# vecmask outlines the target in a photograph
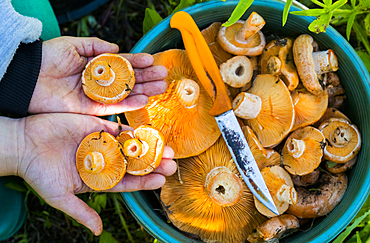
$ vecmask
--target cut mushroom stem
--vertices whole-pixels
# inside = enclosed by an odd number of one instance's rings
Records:
[[[277,193],[277,198],[280,202],[284,202],[290,204],[295,204],[297,201],[297,194],[295,189],[293,188],[295,187],[289,186],[284,184],[284,185],[281,186]]]
[[[235,115],[244,119],[253,119],[257,117],[261,110],[262,106],[262,101],[260,97],[251,93],[241,92],[240,94],[236,96],[232,103],[232,105]]]
[[[288,152],[292,157],[297,158],[298,158],[304,153],[305,149],[305,142],[302,140],[293,138],[288,141],[287,148]]]
[[[220,71],[224,82],[226,83],[232,87],[236,88],[240,88],[246,85],[251,81],[253,74],[253,67],[251,62],[248,57],[244,56],[234,56],[236,57],[231,58],[224,63],[220,65]]]
[[[127,140],[124,142],[123,149],[125,155],[134,158],[138,158],[142,153],[143,143],[138,140],[139,139],[133,138],[128,140]]]
[[[276,56],[271,56],[268,60],[267,65],[267,69],[270,74],[275,75],[279,75],[281,71],[281,60]]]
[[[352,134],[347,127],[339,126],[337,128],[330,133],[330,140],[329,138],[330,143],[337,147],[343,147],[348,144],[351,140],[352,138]]]
[[[112,84],[115,79],[115,74],[113,70],[112,70],[107,62],[103,61],[98,61],[94,63],[93,64],[91,68],[92,70],[92,77],[97,80],[96,81],[99,85],[104,86],[108,86]]]
[[[325,51],[313,52],[312,55],[315,67],[315,70],[317,74],[322,74],[330,72],[333,72],[338,70],[338,61],[336,56],[333,50],[330,49]]]
[[[249,17],[245,22],[242,28],[237,34],[235,38],[238,41],[242,43],[248,41],[248,39],[262,29],[265,24],[265,22],[263,18],[258,14],[256,12],[252,12]]]
[[[194,81],[190,79],[183,79],[178,82],[178,83],[175,91],[181,103],[187,108],[191,108],[195,106],[196,105],[199,98],[200,92],[200,88],[198,84]]]
[[[95,151],[94,151],[87,154],[84,159],[84,163],[86,172],[91,173],[97,173],[101,172],[104,168],[105,164],[104,161],[104,157],[102,153]]]

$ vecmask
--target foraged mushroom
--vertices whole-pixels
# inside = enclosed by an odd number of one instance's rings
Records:
[[[217,142],[204,152],[197,156],[178,160],[179,168],[179,177],[170,176],[166,178],[166,183],[162,188],[160,197],[168,217],[173,224],[182,231],[197,235],[205,242],[221,242],[225,243],[244,242],[253,229],[259,225],[264,221],[264,217],[258,213],[254,206],[252,194],[244,182],[241,182],[240,175],[230,154],[227,146],[222,137]]]
[[[348,182],[347,176],[343,173],[333,175],[329,173],[321,173],[322,177],[320,178],[316,188],[296,187],[297,194],[298,196],[297,203],[289,206],[288,213],[292,214],[299,218],[314,218],[325,215],[331,212],[339,203],[342,199],[345,192],[347,188]]]
[[[328,104],[330,107],[339,108],[342,106],[346,98],[345,91],[343,87],[340,83],[339,77],[336,73],[332,72],[328,72],[330,73],[327,73],[325,87],[328,93],[329,99]]]
[[[253,119],[257,117],[261,110],[262,104],[261,98],[258,96],[251,93],[241,92],[235,98],[232,103],[232,105],[235,115],[241,118],[246,119]]]
[[[312,172],[320,165],[323,154],[323,148],[325,145],[325,138],[321,131],[311,126],[307,126],[296,130],[290,134],[286,141],[282,151],[282,159],[283,167],[290,173],[294,175],[304,175],[308,174]]]
[[[292,131],[305,126],[313,124],[321,118],[325,112],[328,106],[328,95],[326,89],[318,95],[315,95],[307,91],[304,87],[300,86],[300,87],[294,90],[291,94],[294,106],[295,114],[295,118],[294,125]]]
[[[261,30],[265,23],[264,19],[258,14],[253,11],[246,21],[240,20],[228,27],[221,26],[218,33],[217,40],[224,50],[235,55],[257,56],[262,53],[264,46],[265,48],[266,43],[264,35]]]
[[[338,163],[344,163],[355,157],[358,153],[361,147],[361,136],[360,132],[356,126],[352,124],[347,120],[342,118],[331,118],[323,123],[318,127],[324,135],[327,143],[324,150],[324,159],[332,161]]]
[[[297,200],[296,190],[294,189],[294,185],[288,172],[279,166],[276,165],[271,167],[266,167],[260,171],[261,173],[279,213],[279,215],[283,214],[288,208],[290,204],[295,204]],[[255,205],[258,211],[262,214],[268,217],[272,217],[277,216],[267,208],[254,196]]]
[[[224,82],[232,87],[236,88],[240,88],[246,85],[250,82],[253,75],[253,69],[252,64],[248,57],[244,56],[235,56],[228,60],[224,63],[220,65],[220,71]]]
[[[295,114],[292,99],[290,93],[285,84],[282,80],[275,76],[270,74],[262,74],[257,76],[248,92],[249,93],[259,96],[262,102],[261,110],[255,119],[245,119],[244,124],[250,126],[255,133],[263,147],[272,147],[277,145],[290,131],[293,126]]]
[[[294,185],[297,186],[305,186],[303,187],[309,186],[314,184],[318,181],[320,174],[320,170],[317,168],[312,172],[308,174],[302,176],[296,175],[291,175],[292,180]]]
[[[293,40],[289,38],[274,40],[267,44],[262,53],[260,58],[261,74],[272,74],[281,78],[286,84],[289,90],[294,90],[298,86],[299,80],[298,74],[293,60],[292,45],[293,47]]]
[[[103,131],[91,133],[81,141],[76,154],[76,163],[77,169],[81,178],[87,186],[94,190],[106,190],[111,188],[118,184],[125,174],[126,172],[126,161],[124,156],[121,151],[121,147],[117,140],[109,133]]]
[[[145,175],[150,173],[156,169],[159,165],[161,161],[163,155],[165,143],[164,138],[161,132],[154,128],[150,126],[146,125],[140,125],[131,132],[121,132],[116,138],[123,148],[124,154],[127,160],[127,173],[133,175]]]
[[[357,161],[358,156],[355,156],[355,157],[351,159],[345,163],[335,163],[330,161],[326,161],[325,166],[328,171],[335,174],[342,173],[350,169],[354,166]],[[333,164],[335,165],[333,166],[329,166]],[[329,163],[330,162],[332,163]]]
[[[93,58],[86,66],[82,74],[82,85],[84,92],[90,99],[107,104],[117,103],[127,97],[131,91],[135,83],[135,78],[134,71],[129,61],[120,55],[116,54],[105,53]]]
[[[262,224],[257,227],[255,231],[247,237],[248,242],[255,243],[268,241],[281,238],[285,234],[287,234],[299,228],[300,226],[299,220],[294,215],[290,214],[283,214],[276,217],[271,218]]]
[[[323,83],[319,79],[318,75],[329,72],[335,72],[338,68],[338,61],[336,56],[334,52],[330,49],[326,51],[313,52],[313,45],[314,39],[309,34],[303,34],[295,39],[293,46],[293,51],[294,61],[297,68],[298,73],[301,80],[306,89],[312,93],[318,95],[323,89]]]
[[[167,145],[173,149],[175,153],[175,158],[183,158],[193,156],[199,154],[207,149],[218,139],[221,134],[214,117],[209,114],[213,102],[200,83],[192,67],[185,50],[174,49],[154,54],[154,64],[160,64],[165,66],[168,70],[168,76],[166,79],[168,87],[165,93],[150,97],[148,103],[144,108],[134,111],[126,112],[125,115],[130,126],[137,127],[138,125],[149,124],[160,131],[163,135]]]
[[[323,115],[314,125],[315,127],[319,127],[323,122],[330,119],[331,118],[342,118],[348,120],[350,122],[351,122],[350,119],[339,110],[336,108],[332,107],[328,107]]]

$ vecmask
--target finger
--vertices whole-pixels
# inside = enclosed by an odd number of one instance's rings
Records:
[[[163,154],[162,158],[171,159],[175,158],[174,157],[174,152],[172,148],[168,146],[166,146],[165,145]]]
[[[156,173],[150,173],[150,174],[143,176],[135,176],[127,174],[123,177],[123,178],[116,186],[111,189],[107,190],[106,192],[129,192],[143,190],[154,190],[159,188],[163,186],[164,185],[166,180],[164,176],[160,174]]]
[[[177,169],[177,165],[175,161],[168,159],[162,159],[161,163],[160,164],[155,170],[154,172],[160,174],[164,175],[165,176],[169,176],[175,173]]]
[[[168,74],[167,68],[162,65],[156,65],[141,69],[135,69],[135,77],[136,83],[141,83],[151,81],[162,80],[166,78],[167,78]]]
[[[153,65],[154,60],[153,56],[147,53],[139,53],[135,54],[119,54],[128,60],[134,68],[145,68],[150,66]]]
[[[119,49],[118,45],[111,43],[105,41],[98,38],[93,37],[89,38],[85,38],[69,37],[68,40],[72,45],[74,45],[79,55],[86,57],[94,57],[101,54],[106,53],[117,53]]]
[[[148,100],[148,96],[138,94],[140,95],[129,96],[119,103],[107,105],[89,100],[88,102],[89,104],[83,107],[82,108],[85,113],[98,116],[103,116],[117,114],[126,112],[140,109],[144,107],[148,104],[149,98]]]
[[[64,195],[60,198],[58,198],[58,203],[53,205],[53,203],[48,203],[52,206],[62,211],[67,214],[73,218],[78,222],[82,224],[91,230],[94,235],[99,235],[102,233],[103,225],[101,219],[96,211],[91,208],[84,202],[73,194],[69,193]]]
[[[137,94],[142,94],[150,97],[151,96],[162,94],[166,91],[167,87],[167,82],[162,80],[163,81],[154,81],[146,83],[141,83],[135,84],[132,90],[134,91],[130,93],[130,96],[139,95]]]

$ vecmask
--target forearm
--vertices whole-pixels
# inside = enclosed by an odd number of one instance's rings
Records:
[[[1,126],[0,133],[0,176],[14,175],[18,175],[18,137],[17,135],[20,131],[19,125],[20,121],[19,119],[13,119],[5,117],[0,116],[0,128]]]

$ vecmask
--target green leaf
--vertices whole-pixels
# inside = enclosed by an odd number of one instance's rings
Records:
[[[319,17],[310,24],[308,28],[311,32],[317,33],[326,32],[326,29],[330,22],[331,18],[331,14],[330,13],[328,14],[324,14]]]
[[[364,19],[364,27],[367,34],[368,35],[370,36],[370,12],[369,15],[368,13]]]
[[[337,1],[332,5],[329,7],[329,11],[334,11],[334,10],[339,8],[345,4],[346,4],[348,0],[340,0],[338,1]]]
[[[333,242],[334,243],[342,243],[346,238],[361,222],[364,219],[369,215],[370,215],[370,210],[368,210],[368,211],[358,218],[349,226],[345,229],[345,231],[340,234]]]
[[[357,53],[365,65],[369,72],[370,72],[370,56],[367,52],[360,50],[358,51],[357,52]]]
[[[368,0],[359,0],[359,2],[358,6],[359,6],[363,9],[365,9],[370,8],[370,1]]]
[[[14,190],[21,192],[25,192],[27,191],[27,187],[24,186],[24,184],[19,183],[15,181],[13,182],[14,181],[10,182],[9,182],[5,184],[5,186]]]
[[[92,197],[93,198],[86,203],[98,213],[102,212],[101,211],[101,208],[105,208],[106,207],[107,199],[107,195],[104,193],[100,194],[96,194],[94,195],[96,196]]]
[[[357,14],[357,12],[353,12],[350,16],[347,23],[346,32],[346,36],[348,41],[350,40],[350,36],[351,32],[355,19],[355,18]]]
[[[326,5],[317,0],[311,0],[313,3],[324,8],[326,7]]]
[[[293,1],[294,0],[287,0],[284,7],[283,14],[283,21],[282,25],[284,26],[286,24],[290,8]]]
[[[225,24],[224,22],[222,26],[228,27],[232,25],[239,20],[251,5],[253,2],[253,0],[240,0],[235,8],[232,13],[230,17]]]
[[[103,230],[102,234],[99,237],[99,243],[117,243],[120,242],[116,240],[111,233],[104,230]]]
[[[328,6],[332,5],[332,0],[323,0],[323,1],[326,6]]]
[[[368,37],[364,28],[359,24],[357,20],[355,20],[355,22],[353,26],[353,28],[356,34],[357,39],[360,41],[361,41],[369,55],[370,55],[370,44],[368,38]]]
[[[146,7],[145,14],[143,22],[143,34],[145,34],[156,25],[164,19],[155,11],[151,9],[147,8]]]
[[[356,0],[351,0],[351,4],[352,8],[355,8],[356,4]]]
[[[302,16],[315,16],[315,17],[325,14],[327,14],[327,10],[323,9],[308,9],[310,10],[295,11],[289,12],[292,14]]]
[[[337,165],[337,163],[330,161],[325,162],[327,163],[329,169],[330,168],[331,168]]]
[[[184,8],[188,7],[195,4],[196,2],[196,0],[181,0],[178,6],[174,9],[172,13],[179,11]]]

